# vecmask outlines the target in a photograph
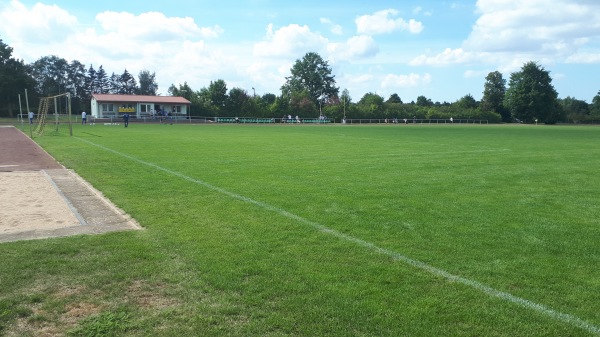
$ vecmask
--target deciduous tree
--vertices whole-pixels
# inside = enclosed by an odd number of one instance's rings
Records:
[[[306,91],[310,100],[318,107],[320,101],[322,103],[338,95],[339,89],[336,85],[335,78],[327,61],[324,61],[319,54],[313,52],[309,52],[301,59],[296,61],[291,70],[291,76],[286,77],[286,82],[281,88],[283,96],[290,96],[295,92],[301,92]]]
[[[504,99],[506,92],[506,81],[498,70],[490,73],[486,76],[485,81],[483,95],[481,105],[481,109],[484,111],[494,112],[500,114],[504,122],[510,122],[510,113],[504,106]]]
[[[424,106],[424,107],[428,106],[432,106],[433,104],[432,100],[422,95],[421,95],[417,97],[417,99],[416,104],[419,106]]]
[[[14,59],[12,56],[13,49],[0,39],[0,115],[7,115],[13,117],[14,111],[18,111],[18,94],[23,95],[26,88],[32,95],[35,85],[35,81],[31,75],[27,66],[20,60]]]
[[[387,103],[396,103],[401,104],[403,103],[401,99],[397,93],[392,93],[386,102]]]
[[[593,98],[592,103],[590,109],[590,113],[595,116],[600,116],[600,91],[598,91],[597,95]]]
[[[552,124],[560,120],[560,111],[557,99],[558,95],[552,84],[552,80],[549,73],[541,66],[531,61],[524,64],[520,71],[511,74],[508,90],[506,92],[504,103],[511,113],[512,117],[516,118],[522,121],[530,123],[538,120],[545,123]]]

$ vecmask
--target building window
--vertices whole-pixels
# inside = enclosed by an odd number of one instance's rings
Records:
[[[143,113],[150,113],[152,108],[152,105],[148,104],[140,104],[140,112]]]
[[[173,106],[173,111],[176,113],[181,113],[181,106]]]
[[[105,112],[112,112],[114,111],[113,104],[106,104],[106,103],[101,105],[102,107],[102,111]]]

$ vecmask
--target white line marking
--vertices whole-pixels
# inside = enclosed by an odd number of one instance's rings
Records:
[[[0,165],[0,168],[15,167],[20,166],[18,165]]]
[[[47,172],[46,170],[42,170],[43,173],[53,187],[63,200],[74,215],[77,218],[81,225],[87,226],[88,224],[75,207],[58,186],[52,178]]]
[[[420,261],[412,259],[401,254],[384,248],[379,247],[372,243],[340,232],[276,207],[226,190],[197,179],[187,176],[183,174],[131,156],[81,138],[75,137],[77,139],[104,150],[147,166],[205,187],[228,196],[232,198],[246,202],[268,210],[310,226],[322,232],[358,245],[368,249],[390,257],[427,272],[431,274],[445,278],[450,281],[462,284],[478,290],[491,297],[495,297],[516,304],[520,306],[537,312],[558,321],[566,323],[578,327],[596,335],[600,335],[600,328],[573,315],[562,313],[545,306],[487,286],[479,282],[458,276]]]

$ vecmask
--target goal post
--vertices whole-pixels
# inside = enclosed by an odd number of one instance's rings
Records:
[[[72,136],[72,123],[71,98],[70,93],[59,94],[59,95],[40,98],[36,120],[37,121],[33,131],[38,137],[48,133],[55,135],[67,135]]]

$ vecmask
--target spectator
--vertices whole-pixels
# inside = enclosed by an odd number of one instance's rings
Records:
[[[127,129],[129,121],[129,117],[130,117],[128,113],[125,113],[123,116],[124,125]]]

